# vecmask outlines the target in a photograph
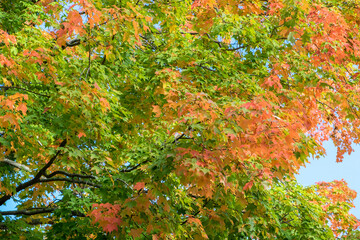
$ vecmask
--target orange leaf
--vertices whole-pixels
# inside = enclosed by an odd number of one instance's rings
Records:
[[[108,101],[104,98],[100,98],[99,101],[100,99],[100,104],[101,106],[106,108],[107,109],[111,108],[110,107],[110,105]]]
[[[250,190],[252,188],[253,184],[253,180],[249,181],[251,182],[246,183],[244,187],[243,186],[243,190]]]
[[[161,110],[159,106],[157,105],[153,105],[153,112],[155,113],[155,117],[160,117],[161,115]]]
[[[17,110],[22,112],[24,116],[25,114],[26,116],[27,108],[26,103],[21,103],[17,106]]]
[[[84,136],[86,137],[86,134],[81,130],[77,136],[80,138]]]
[[[58,85],[62,86],[66,84],[62,82],[55,81],[55,84]]]
[[[144,188],[145,187],[145,183],[143,182],[139,182],[135,184],[133,188],[136,190],[140,190]]]

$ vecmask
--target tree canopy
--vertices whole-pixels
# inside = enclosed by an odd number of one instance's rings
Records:
[[[0,211],[0,237],[8,239],[339,239],[357,239],[360,222],[350,213],[356,194],[343,180],[319,183],[311,187],[304,187],[296,183],[293,175],[312,158],[326,154],[322,144],[331,139],[337,147],[337,161],[342,161],[344,154],[353,152],[352,145],[360,143],[360,87],[359,83],[360,37],[360,0],[156,0],[4,0],[0,5],[0,207],[14,200],[17,209]]]

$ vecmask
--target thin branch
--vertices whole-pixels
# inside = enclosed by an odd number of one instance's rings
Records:
[[[27,171],[31,171],[30,168],[26,166],[11,160],[4,158],[6,159],[0,160],[0,163],[5,163],[14,167],[20,169]]]
[[[52,182],[61,181],[75,183],[87,185],[99,188],[103,187],[102,186],[88,181],[79,180],[66,178],[62,178],[58,177],[59,178],[53,178],[39,179],[38,183],[48,182]]]
[[[61,150],[58,150],[55,155],[56,156],[53,156],[50,160],[37,174],[34,178],[34,180],[39,180],[41,176],[43,176],[46,172],[46,171],[53,163],[59,154],[60,154]],[[59,146],[60,147],[64,147],[66,145],[67,141],[66,139],[64,140],[63,140]]]
[[[38,209],[28,209],[22,210],[6,211],[0,212],[0,214],[4,216],[9,215],[25,215],[29,216],[38,214],[49,213],[50,213],[57,209],[55,208],[42,208]]]
[[[197,66],[204,69],[211,71],[216,72],[216,70],[210,68],[202,65],[195,65]]]
[[[50,174],[45,174],[43,175],[47,178],[50,178],[54,176],[59,174],[64,175],[68,177],[72,177],[85,178],[95,179],[97,177],[90,175],[85,175],[73,173],[69,173],[64,171],[59,170],[54,172],[53,172]]]
[[[126,172],[130,172],[135,170],[140,167],[140,166],[149,162],[149,160],[146,160],[130,168],[124,169],[119,171],[124,173]],[[175,138],[171,143],[174,144],[179,140],[183,138],[185,135],[185,133],[182,133],[182,134]],[[162,147],[161,151],[163,149]]]
[[[317,102],[323,105],[324,106],[326,106],[335,112],[337,111],[332,107],[327,104],[316,99],[316,103]]]
[[[38,214],[51,213],[58,209],[58,207],[54,207],[50,208],[45,207],[43,208],[35,208],[18,210],[6,211],[0,211],[0,215],[6,216],[13,215],[23,215],[30,216]],[[78,211],[71,211],[71,216],[82,217],[86,217],[86,215]],[[28,224],[33,224],[35,225],[40,224],[44,224],[42,223],[36,223],[38,222],[31,223],[31,222]]]
[[[220,48],[224,48],[223,47],[221,43],[223,42],[217,41],[211,38],[211,37],[208,33],[204,34],[212,41],[216,43],[217,43]]]
[[[143,162],[138,164],[133,167],[126,169],[120,170],[120,172],[130,172],[137,169],[138,168],[143,164],[147,163],[149,160],[147,160]]]
[[[227,51],[236,51],[240,49],[242,49],[248,46],[246,45],[247,46],[236,47],[238,48],[226,49],[223,50]]]
[[[24,88],[13,86],[0,86],[0,88],[7,89],[11,88],[16,89],[23,90],[37,95],[45,97],[50,98],[50,96],[34,92],[30,90]]]
[[[206,199],[202,207],[202,208],[206,207],[206,206],[210,201],[210,199]],[[197,211],[197,212],[190,216],[192,217],[196,217],[200,212],[200,210]],[[179,224],[182,225],[183,225],[187,223],[188,221],[188,219],[187,219],[181,223]]]
[[[91,77],[91,53],[92,49],[90,44],[88,45],[89,47],[89,54],[88,52],[89,56],[88,58],[89,64],[88,62],[88,67],[86,75],[86,76],[85,80],[86,79],[89,77],[87,76]],[[91,36],[91,29],[90,27],[89,34],[89,39]]]
[[[195,32],[180,32],[180,34],[186,34],[195,35],[199,35],[199,33]],[[161,31],[160,33],[162,33]],[[159,34],[159,33],[158,32],[158,34]]]

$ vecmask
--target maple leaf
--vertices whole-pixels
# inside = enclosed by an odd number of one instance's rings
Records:
[[[23,115],[26,115],[27,109],[26,103],[22,103],[24,102],[18,104],[20,105],[17,106],[17,110],[22,112]]]
[[[143,182],[139,182],[135,184],[133,188],[136,190],[140,190],[144,188],[145,187],[145,183]]]
[[[95,81],[94,86],[97,90],[101,90],[101,89]]]
[[[104,98],[100,98],[100,100],[99,98],[101,106],[105,108],[105,109],[109,109],[110,107],[110,105],[108,101]]]
[[[57,85],[64,86],[66,84],[63,82],[54,81],[55,84]]]
[[[158,105],[154,105],[152,106],[153,108],[153,112],[155,113],[155,117],[160,117],[161,115],[161,110],[159,106]]]
[[[252,188],[254,181],[252,180],[250,181],[244,185],[243,190],[250,190]]]
[[[116,221],[117,219],[115,218],[113,219],[108,219],[108,224],[105,224],[104,228],[103,226],[104,231],[112,233],[110,232],[112,232],[117,230],[118,228],[118,224],[117,226]]]
[[[84,137],[82,136],[86,137],[86,135],[82,130],[78,132],[80,133],[76,136],[78,136],[78,138]]]
[[[130,236],[134,237],[132,238],[136,238],[140,237],[144,230],[140,228],[138,229],[131,229],[130,232]]]

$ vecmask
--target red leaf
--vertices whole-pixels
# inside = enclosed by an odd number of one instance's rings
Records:
[[[101,89],[95,81],[94,86],[97,90],[101,90]]]
[[[80,138],[84,136],[86,137],[86,134],[81,130],[77,136]]]
[[[45,113],[50,109],[52,108],[46,107],[45,106],[43,113],[44,114]]]
[[[250,190],[252,188],[253,184],[253,180],[249,181],[251,182],[246,183],[244,187],[243,186],[243,190]]]
[[[105,232],[112,232],[117,230],[118,229],[118,225],[116,221],[118,219],[114,218],[113,222],[112,220],[108,220],[109,223],[104,226],[103,228]]]
[[[62,82],[55,81],[55,84],[58,85],[62,86],[66,84]]]
[[[145,183],[143,182],[138,182],[137,184],[136,182],[136,186],[135,184],[133,188],[136,190],[140,190],[144,188],[145,187]]]

